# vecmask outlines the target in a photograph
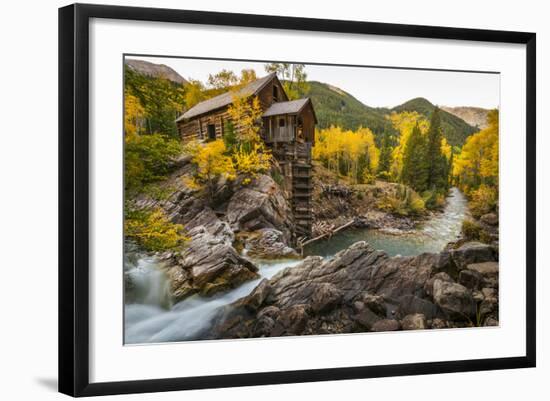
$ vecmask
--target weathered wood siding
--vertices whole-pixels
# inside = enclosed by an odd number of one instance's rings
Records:
[[[274,87],[276,87],[278,96],[277,98],[277,102],[285,101],[289,100],[283,87],[279,80],[275,78],[264,87],[257,95],[259,99],[262,110],[266,110],[275,102],[274,97]]]
[[[201,116],[191,119],[190,121],[178,123],[178,131],[184,143],[194,139],[208,139],[208,125],[214,125],[215,129],[216,138],[220,138],[223,136],[225,125],[230,119],[229,115],[227,112],[227,107],[223,108]]]
[[[304,137],[306,142],[311,142],[313,146],[315,142],[315,118],[313,110],[310,101],[307,106],[302,110],[299,116],[302,120],[302,128]]]

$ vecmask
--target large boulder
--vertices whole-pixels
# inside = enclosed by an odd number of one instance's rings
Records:
[[[449,251],[453,261],[456,266],[458,271],[465,269],[470,264],[483,262],[496,261],[496,256],[493,248],[489,245],[477,242],[469,242],[464,244],[457,249]]]
[[[433,298],[436,305],[440,307],[443,312],[451,319],[458,320],[467,320],[473,318],[476,312],[476,305],[470,290],[462,285],[457,283],[445,281],[439,279],[434,281],[433,288]]]
[[[414,315],[419,314],[423,315],[427,319],[431,319],[435,317],[438,312],[437,307],[433,303],[428,300],[410,294],[402,297],[399,304],[398,309],[400,316],[404,317],[408,315]]]
[[[283,234],[281,231],[271,228],[263,228],[256,231],[240,233],[237,238],[241,244],[246,255],[254,258],[265,259],[299,258],[298,253],[292,248],[287,245]]]
[[[490,262],[474,263],[467,265],[466,270],[470,272],[478,277],[481,284],[485,287],[494,288],[498,288],[499,270],[499,266],[498,262],[492,261],[488,261]]]
[[[401,328],[400,324],[397,320],[391,319],[383,319],[378,321],[372,325],[371,330],[373,332],[379,332],[396,331],[400,329]]]
[[[173,295],[177,299],[182,299],[190,295],[197,293],[207,296],[236,287],[246,281],[258,278],[257,267],[250,261],[240,256],[232,246],[226,235],[216,235],[212,233],[204,226],[198,226],[191,229],[188,233],[190,240],[181,252],[173,256],[167,270]],[[224,229],[222,224],[219,229]]]
[[[403,317],[410,314],[423,314],[425,327],[426,316],[433,317],[437,315],[437,308],[426,296],[424,287],[434,272],[443,265],[438,254],[425,254],[414,257],[389,257],[386,253],[373,249],[369,244],[361,241],[338,253],[330,261],[317,257],[307,257],[302,263],[279,272],[268,281],[269,291],[257,291],[222,310],[216,318],[212,338],[252,337],[297,334],[344,333],[358,331],[383,331],[396,330],[401,327],[398,321],[389,317],[396,313]]]
[[[278,230],[282,233],[285,243],[290,243],[293,229],[292,218],[292,212],[283,192],[271,177],[267,175],[260,175],[247,186],[237,188],[227,205],[225,219],[230,225],[233,231],[254,231],[266,228],[272,228]]]
[[[470,244],[457,250],[451,250],[436,254],[424,254],[412,257],[390,257],[384,252],[373,249],[368,243],[360,241],[343,250],[330,259],[309,256],[296,266],[285,269],[261,284],[247,297],[241,299],[219,311],[214,321],[211,338],[243,338],[265,336],[350,333],[365,331],[389,331],[401,329],[468,327],[476,320],[476,306],[485,300],[484,309],[492,320],[485,318],[489,325],[498,319],[498,294],[477,286],[475,300],[472,290],[456,281],[461,271],[483,271],[486,275],[492,272],[488,265],[475,266],[476,263],[495,262],[493,250],[482,244]],[[465,283],[468,273],[463,273],[461,280]],[[471,270],[467,267],[474,264]]]
[[[481,216],[480,220],[484,223],[491,226],[498,226],[499,222],[499,218],[497,213],[492,212]]]

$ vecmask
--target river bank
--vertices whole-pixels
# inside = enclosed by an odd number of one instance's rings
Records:
[[[237,333],[229,329],[226,323],[238,316],[239,321],[269,321],[263,314],[242,315],[242,306],[248,311],[252,301],[258,313],[268,306],[276,306],[284,314],[269,317],[273,322],[290,318],[287,313],[294,316],[297,301],[293,301],[293,308],[287,311],[284,300],[274,300],[266,295],[268,288],[276,288],[284,282],[283,277],[297,275],[295,283],[301,282],[290,294],[285,283],[284,288],[288,296],[297,297],[299,287],[309,288],[315,280],[308,284],[308,278],[312,271],[334,271],[334,260],[338,260],[341,272],[335,276],[336,282],[322,283],[321,293],[308,289],[300,302],[307,304],[299,314],[305,319],[318,322],[301,334],[320,334],[324,332],[347,332],[377,330],[381,328],[392,329],[407,327],[405,311],[423,314],[424,318],[417,316],[408,320],[420,321],[423,328],[468,327],[498,322],[498,279],[494,285],[494,278],[498,276],[498,252],[489,246],[480,244],[469,245],[461,251],[443,251],[446,244],[458,238],[462,221],[467,214],[467,200],[458,190],[452,188],[443,212],[434,215],[415,230],[399,235],[366,228],[346,230],[327,241],[321,241],[307,249],[307,255],[316,255],[302,260],[292,259],[266,260],[245,258],[253,267],[255,275],[235,285],[210,294],[197,292],[179,300],[170,287],[175,270],[170,255],[148,256],[135,251],[132,257],[128,257],[125,266],[125,274],[128,283],[125,312],[125,339],[127,343],[159,342],[266,335],[279,335],[282,325],[275,331],[246,331]],[[367,265],[358,263],[348,255],[358,252],[356,243],[361,243],[361,252],[371,266],[386,272],[393,282],[373,288],[359,270]],[[375,304],[368,300],[378,317],[366,324],[359,323],[353,316],[358,313],[357,307],[371,296],[380,297]],[[332,285],[337,289],[339,312],[326,315],[325,307],[319,308],[313,305],[321,298],[331,299]],[[427,282],[439,273],[436,279],[442,280],[441,292],[452,300],[436,302]],[[362,280],[362,290],[351,295],[345,289],[349,279],[342,279],[349,273],[351,277]],[[464,316],[457,320],[457,314],[445,313],[445,301],[457,304],[453,307],[470,308]],[[478,308],[488,298],[484,308],[484,321],[479,321]],[[332,321],[332,329],[322,328],[321,319]],[[479,271],[475,264],[491,262]],[[423,252],[432,252],[432,256],[415,256]],[[286,334],[298,334],[295,329],[285,331]],[[380,290],[389,286],[393,288],[390,292]],[[407,282],[409,274],[415,277]],[[212,231],[220,230],[223,225]]]

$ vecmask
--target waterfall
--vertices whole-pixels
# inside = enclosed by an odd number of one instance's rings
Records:
[[[125,344],[174,342],[204,338],[219,308],[229,304],[249,294],[263,278],[270,278],[282,269],[299,264],[299,260],[256,261],[261,278],[247,282],[230,291],[210,297],[194,295],[173,305],[170,295],[168,280],[164,272],[162,263],[154,257],[145,255],[131,248],[127,250],[124,264],[126,289],[125,316]],[[330,257],[339,251],[358,241],[365,240],[377,249],[381,249],[392,255],[415,255],[425,252],[440,252],[448,242],[456,240],[460,233],[462,221],[467,215],[467,200],[458,189],[452,187],[444,211],[428,220],[418,231],[404,235],[394,235],[375,230],[365,229],[350,230],[339,233],[326,242],[319,242],[314,253],[326,257]]]

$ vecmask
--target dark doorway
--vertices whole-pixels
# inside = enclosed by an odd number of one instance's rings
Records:
[[[207,127],[207,129],[208,139],[213,140],[217,139],[216,138],[215,124],[209,124]]]

